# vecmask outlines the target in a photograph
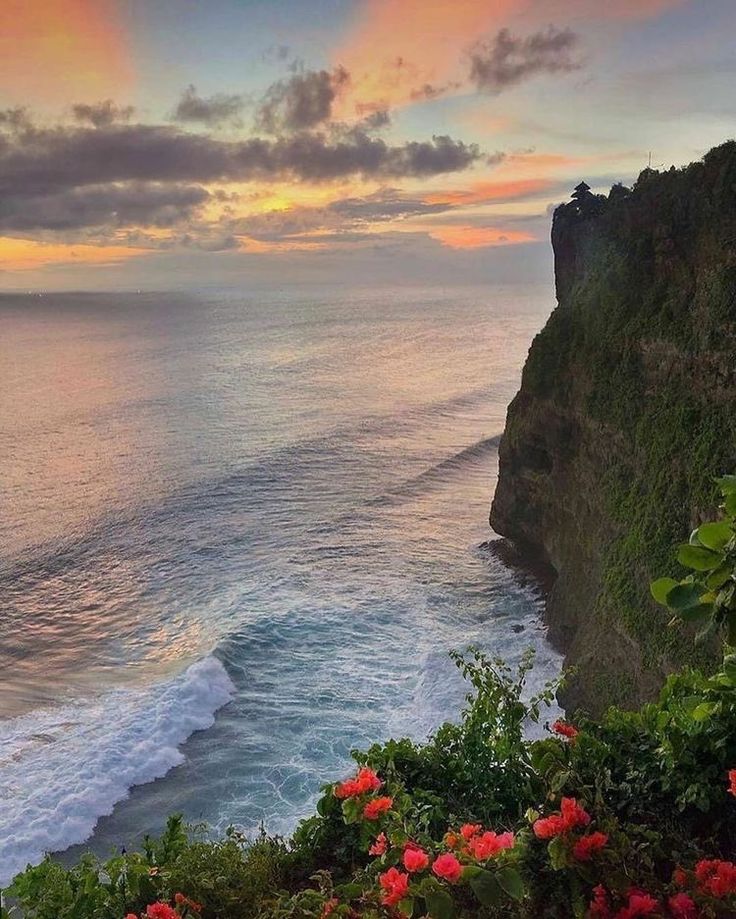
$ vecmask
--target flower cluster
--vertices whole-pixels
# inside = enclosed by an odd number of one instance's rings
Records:
[[[574,726],[562,719],[559,719],[553,723],[551,730],[555,733],[572,741],[578,736],[579,730]]]
[[[400,871],[396,867],[392,867],[379,876],[379,883],[384,892],[381,901],[384,905],[392,907],[397,905],[400,901],[407,897],[409,890],[409,875]]]
[[[198,917],[202,910],[202,905],[190,899],[181,893],[176,893],[174,897],[175,908],[168,903],[159,901],[147,906],[145,913],[140,917],[132,913],[127,914],[125,919],[181,919],[185,916]]]
[[[360,796],[367,793],[375,792],[381,787],[382,783],[375,772],[368,767],[362,767],[358,772],[356,776],[337,785],[334,791],[335,798],[344,799]]]
[[[593,919],[637,919],[644,916],[661,915],[660,902],[648,893],[638,890],[630,890],[626,897],[625,903],[614,913],[608,892],[602,885],[598,885],[593,892],[593,897],[589,906],[589,916]]]
[[[577,828],[587,826],[591,821],[591,817],[574,798],[562,797],[560,812],[545,818],[537,819],[533,825],[533,830],[536,836],[541,839],[548,839],[568,833]]]
[[[480,824],[466,824],[461,827],[459,835],[451,831],[446,835],[445,840],[448,846],[477,861],[485,861],[496,856],[504,850],[514,848],[515,838],[512,832],[497,833],[490,830],[484,830]]]
[[[695,877],[700,891],[717,899],[722,899],[736,894],[736,866],[732,861],[714,860],[702,860],[695,866]]]

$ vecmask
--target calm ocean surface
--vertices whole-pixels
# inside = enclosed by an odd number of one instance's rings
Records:
[[[171,810],[222,829],[229,824],[286,832],[311,809],[319,785],[345,773],[350,749],[399,733],[422,738],[443,720],[456,717],[465,690],[446,652],[476,643],[513,661],[529,646],[538,648],[537,684],[560,668],[539,624],[539,600],[482,544],[493,536],[486,521],[496,474],[496,446],[529,344],[554,304],[549,287],[346,289],[191,294],[0,296],[0,884],[42,854],[85,841],[102,854],[160,828]]]

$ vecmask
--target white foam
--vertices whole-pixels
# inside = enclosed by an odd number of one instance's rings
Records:
[[[234,688],[220,661],[211,656],[197,662],[176,677],[143,689],[110,691],[92,700],[36,711],[0,724],[0,887],[28,865],[39,862],[46,852],[58,851],[89,839],[99,818],[111,813],[115,804],[126,797],[131,787],[156,780],[185,759],[179,747],[193,732],[213,725],[215,712],[231,698]]]

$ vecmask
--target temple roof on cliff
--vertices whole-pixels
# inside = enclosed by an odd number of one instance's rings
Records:
[[[572,197],[582,197],[589,193],[591,189],[589,185],[585,181],[581,181],[575,188],[572,194]]]

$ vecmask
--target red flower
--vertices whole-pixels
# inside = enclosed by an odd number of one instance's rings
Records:
[[[629,895],[628,903],[626,907],[622,907],[617,913],[615,919],[635,919],[639,917],[651,915],[659,910],[659,902],[649,894],[639,891],[632,891]]]
[[[387,840],[385,833],[381,832],[376,838],[373,844],[369,849],[369,854],[375,856],[382,856],[387,851]]]
[[[362,767],[357,773],[356,781],[361,793],[378,791],[382,783],[375,771],[368,767]]]
[[[592,919],[610,919],[611,914],[610,907],[606,890],[602,885],[597,885],[593,891],[593,897],[589,905],[589,912]]]
[[[674,884],[679,887],[683,888],[688,886],[689,880],[688,876],[684,869],[678,866],[674,869],[672,879]]]
[[[571,740],[577,737],[579,733],[578,729],[572,725],[561,719],[557,719],[552,726],[552,731]]]
[[[432,866],[432,870],[435,875],[452,883],[456,883],[460,879],[463,870],[462,866],[456,857],[451,853],[444,853],[437,858]]]
[[[202,911],[202,905],[192,900],[181,893],[176,893],[174,896],[174,902],[179,906],[187,906],[191,911],[199,913]]]
[[[574,798],[563,798],[561,802],[561,813],[537,820],[533,826],[534,834],[541,839],[548,839],[565,833],[577,827],[588,825],[591,820],[590,816],[577,802]]]
[[[601,832],[594,832],[579,839],[575,844],[573,848],[573,856],[580,861],[589,861],[595,853],[599,852],[608,843],[608,836]]]
[[[409,876],[393,867],[379,876],[379,883],[385,892],[382,898],[382,904],[389,906],[394,906],[407,896],[409,887]]]
[[[557,813],[546,818],[541,818],[535,821],[533,825],[533,830],[536,836],[541,839],[549,839],[566,832],[568,828],[563,817]]]
[[[467,823],[462,826],[460,830],[461,835],[465,841],[468,841],[480,832],[483,827],[479,824],[473,824]]]
[[[579,826],[587,826],[591,821],[589,814],[580,806],[574,798],[567,798],[563,797],[561,801],[561,814],[568,829],[572,829]]]
[[[130,913],[126,915],[125,919],[139,919],[139,917],[134,914]]]
[[[179,919],[177,912],[168,904],[162,902],[158,902],[148,906],[146,910],[146,916],[149,919]]]
[[[429,857],[425,851],[418,847],[411,844],[405,848],[403,859],[403,863],[408,872],[412,873],[422,871],[427,868],[429,861]]]
[[[342,799],[358,796],[365,793],[375,791],[382,785],[381,781],[375,772],[368,767],[362,767],[354,778],[349,779],[337,785],[334,792],[335,797]]]
[[[509,832],[498,834],[492,831],[487,831],[482,834],[471,839],[468,844],[468,850],[471,855],[478,860],[484,861],[499,854],[502,851],[513,847],[515,839],[513,833]]]
[[[393,798],[384,796],[373,799],[366,804],[363,810],[363,816],[369,820],[377,820],[381,815],[389,810],[393,804]]]
[[[697,919],[698,913],[697,908],[695,903],[689,895],[683,892],[679,892],[669,898],[668,903],[669,909],[675,919]]]
[[[720,899],[736,892],[736,866],[732,862],[719,860],[702,860],[696,865],[695,874],[703,892]]]
[[[339,900],[333,897],[324,904],[321,914],[321,919],[326,919],[326,917],[330,916],[339,904]]]
[[[728,773],[728,777],[730,785],[728,790],[730,794],[736,796],[736,769],[731,769]]]

